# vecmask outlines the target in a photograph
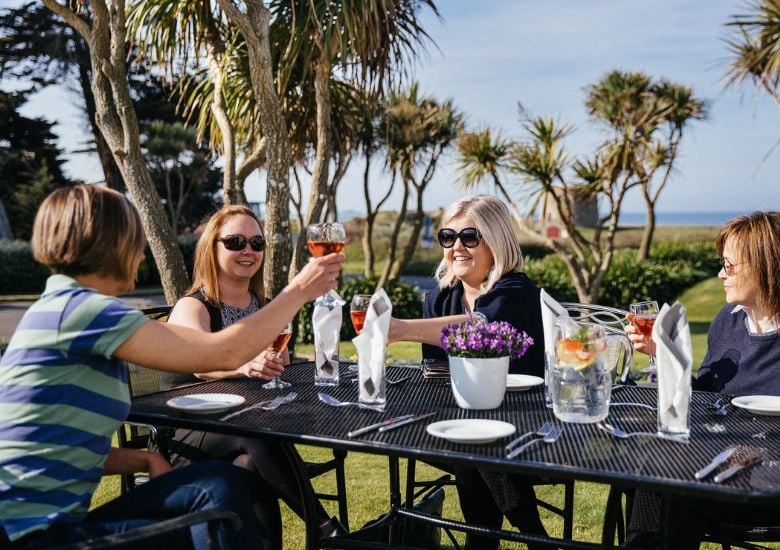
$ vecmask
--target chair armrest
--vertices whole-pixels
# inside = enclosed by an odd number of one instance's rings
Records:
[[[235,512],[217,509],[211,509],[191,513],[186,515],[160,521],[156,523],[123,532],[90,539],[63,546],[59,546],[54,550],[85,550],[110,547],[121,544],[139,543],[164,533],[180,530],[201,523],[207,523],[212,527],[221,522],[225,522],[235,530],[240,530],[242,526],[241,520]]]

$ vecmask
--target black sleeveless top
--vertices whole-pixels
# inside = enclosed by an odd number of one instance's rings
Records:
[[[201,291],[185,296],[199,300],[205,307],[209,315],[211,332],[217,332],[223,329],[225,325],[223,321],[222,308],[207,300]],[[162,372],[160,380],[161,389],[169,389],[183,385],[201,382],[202,380],[191,374],[185,373]],[[258,303],[257,309],[262,306],[254,295],[248,310]],[[235,321],[242,317],[238,315]]]

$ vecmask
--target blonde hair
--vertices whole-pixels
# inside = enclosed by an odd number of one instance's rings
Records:
[[[79,184],[58,189],[47,196],[38,209],[33,225],[32,248],[35,259],[48,267],[52,272],[71,276],[91,274],[112,277],[127,282],[135,280],[139,258],[143,254],[145,239],[141,222],[138,212],[125,196],[113,190],[85,184]]]
[[[442,227],[455,218],[470,216],[474,221],[477,229],[482,236],[482,242],[488,247],[493,257],[493,264],[481,288],[483,293],[488,292],[503,275],[512,271],[521,271],[523,267],[523,256],[513,228],[513,223],[508,209],[505,204],[495,197],[488,195],[476,195],[462,198],[451,205],[444,211],[442,218]],[[443,258],[436,270],[435,276],[440,288],[454,286],[457,281],[457,277],[449,271],[446,261]]]
[[[718,254],[722,256],[726,241],[730,238],[738,257],[729,259],[735,263],[745,263],[750,268],[739,273],[751,279],[758,291],[756,302],[759,307],[769,313],[776,315],[780,314],[780,257],[780,213],[775,211],[763,212],[757,211],[749,215],[736,217],[726,223],[716,238],[716,247]]]
[[[238,205],[223,206],[210,217],[196,247],[193,272],[193,283],[186,294],[190,294],[202,291],[205,298],[210,302],[217,305],[221,304],[218,281],[219,279],[218,266],[216,258],[216,248],[221,229],[231,217],[245,215],[256,221],[262,233],[262,223],[249,207]],[[263,262],[260,268],[251,278],[249,284],[249,291],[263,303]]]

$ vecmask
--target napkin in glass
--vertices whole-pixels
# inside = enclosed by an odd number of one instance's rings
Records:
[[[315,353],[315,385],[338,385],[339,379],[339,358],[338,347],[342,322],[342,307],[345,303],[335,291],[331,291],[332,296],[338,301],[338,307],[331,307],[314,303],[312,319],[313,326]]]
[[[664,304],[655,321],[652,335],[656,351],[658,391],[658,434],[672,439],[687,440],[689,433],[689,412],[691,395],[692,357],[692,346],[686,308],[678,301],[671,306]]]
[[[366,404],[384,406],[386,400],[385,389],[385,370],[386,346],[392,312],[392,304],[384,289],[380,289],[370,300],[362,332],[352,340],[357,350],[358,356],[358,367],[359,401]]]

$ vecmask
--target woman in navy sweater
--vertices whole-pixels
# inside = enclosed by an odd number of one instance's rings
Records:
[[[717,392],[731,396],[750,395],[780,395],[780,276],[780,212],[755,212],[748,216],[739,216],[726,223],[717,236],[716,248],[722,262],[718,275],[724,286],[726,303],[714,320],[708,332],[708,349],[693,386],[696,390]],[[703,502],[683,499],[674,504],[681,508],[673,516],[683,518],[675,542],[682,548],[697,548],[709,524],[721,522],[755,525],[777,525],[780,512],[777,508],[727,505],[712,506]],[[629,526],[635,539],[651,542],[655,536],[660,515],[660,501],[651,494],[637,492],[637,504]],[[630,336],[637,351],[647,351],[642,336],[629,327]]]

